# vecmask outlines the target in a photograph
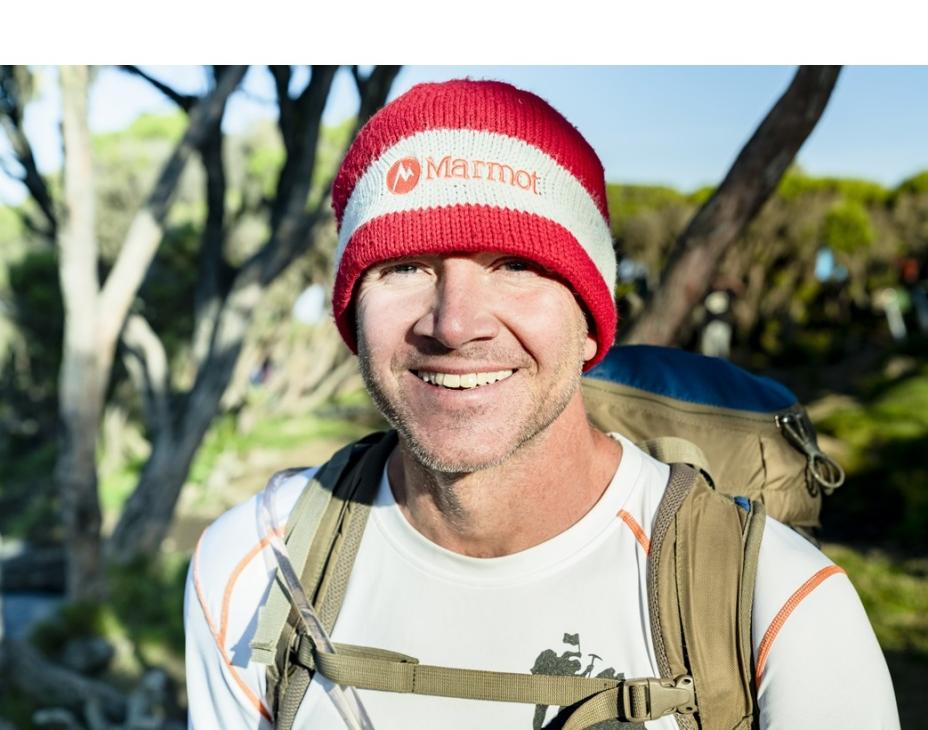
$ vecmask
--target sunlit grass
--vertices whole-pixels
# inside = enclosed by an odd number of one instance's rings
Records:
[[[861,599],[884,651],[914,652],[928,658],[928,560],[895,558],[878,551],[863,552],[843,545],[831,544],[824,546],[824,552],[847,572]]]
[[[315,415],[270,418],[258,422],[246,432],[239,431],[233,415],[224,415],[214,421],[192,463],[186,482],[201,485],[205,484],[222,454],[233,454],[245,458],[249,452],[259,450],[284,452],[314,440],[341,440],[346,442],[361,437],[371,430],[368,424],[353,420],[338,418],[326,418]],[[112,514],[120,510],[136,485],[145,462],[140,461],[125,464],[101,479],[100,488],[101,504],[105,512]]]

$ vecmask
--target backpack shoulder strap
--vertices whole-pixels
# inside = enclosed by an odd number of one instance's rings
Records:
[[[713,490],[701,474],[689,467],[675,463],[655,519],[648,562],[648,596],[653,646],[662,678],[688,674],[694,678],[698,714],[676,716],[683,730],[737,730],[752,728],[756,695],[751,668],[751,614],[758,555],[765,521],[765,510],[760,502],[735,501]]]
[[[320,468],[295,505],[287,530],[288,552],[306,593],[314,605],[327,632],[331,633],[340,609],[371,505],[376,493],[386,461],[396,444],[396,433],[388,432],[371,435],[342,449]],[[265,608],[259,616],[259,628],[252,646],[255,660],[268,659],[266,698],[275,719],[275,727],[285,730],[292,727],[297,711],[312,677],[313,669],[295,661],[299,634],[297,613],[284,593],[278,576]],[[277,591],[285,601],[283,611],[270,604]]]

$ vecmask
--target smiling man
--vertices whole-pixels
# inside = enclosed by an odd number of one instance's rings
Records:
[[[299,636],[267,555],[272,536],[262,527],[257,499],[230,511],[205,532],[192,563],[186,606],[188,692],[192,728],[342,727],[332,681],[356,686],[372,725],[378,728],[713,727],[766,728],[899,727],[886,666],[857,596],[842,571],[790,529],[768,519],[760,549],[750,635],[752,675],[743,677],[749,708],[736,724],[695,704],[717,688],[695,687],[689,677],[662,677],[652,628],[648,560],[656,516],[673,472],[619,434],[603,434],[589,423],[580,390],[581,374],[606,356],[616,329],[615,267],[601,162],[577,130],[540,98],[505,84],[467,80],[417,86],[379,112],[361,132],[343,162],[332,191],[340,238],[332,309],[341,335],[357,353],[367,389],[397,433],[348,449],[318,470],[297,471],[278,481],[275,512],[289,521],[288,544],[302,558],[296,567],[335,641],[356,646],[331,653]],[[704,635],[695,652],[736,638]],[[596,695],[603,706],[559,709]],[[630,677],[658,679],[622,684]]]

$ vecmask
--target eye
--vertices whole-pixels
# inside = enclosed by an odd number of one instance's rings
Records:
[[[540,272],[540,267],[535,263],[527,258],[505,258],[499,263],[499,267],[506,271],[515,272]]]
[[[383,273],[388,274],[407,274],[414,273],[420,269],[419,265],[413,262],[401,262],[393,264],[384,267]]]
[[[398,277],[407,277],[423,271],[424,267],[422,263],[414,260],[398,260],[400,261],[386,262],[375,269],[379,278]]]

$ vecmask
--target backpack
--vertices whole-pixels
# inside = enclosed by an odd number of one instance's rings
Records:
[[[620,679],[502,673],[422,665],[415,658],[378,649],[336,644],[332,653],[319,650],[308,636],[279,574],[259,615],[251,658],[267,665],[267,701],[278,729],[289,730],[315,671],[336,683],[360,688],[569,707],[563,729],[580,730],[611,719],[638,724],[673,712],[683,730],[754,728],[756,707],[751,650],[751,612],[758,555],[767,512],[809,536],[818,525],[822,494],[840,485],[844,472],[818,449],[810,422],[793,394],[778,382],[755,376],[723,360],[653,346],[619,346],[584,377],[583,394],[590,420],[602,430],[621,432],[657,458],[671,464],[670,478],[653,523],[647,565],[647,587],[652,639],[660,677]],[[373,434],[340,450],[314,474],[291,513],[284,538],[293,566],[327,633],[333,631],[370,508],[388,457],[396,443],[396,433]],[[289,477],[296,469],[272,476],[272,482]]]

